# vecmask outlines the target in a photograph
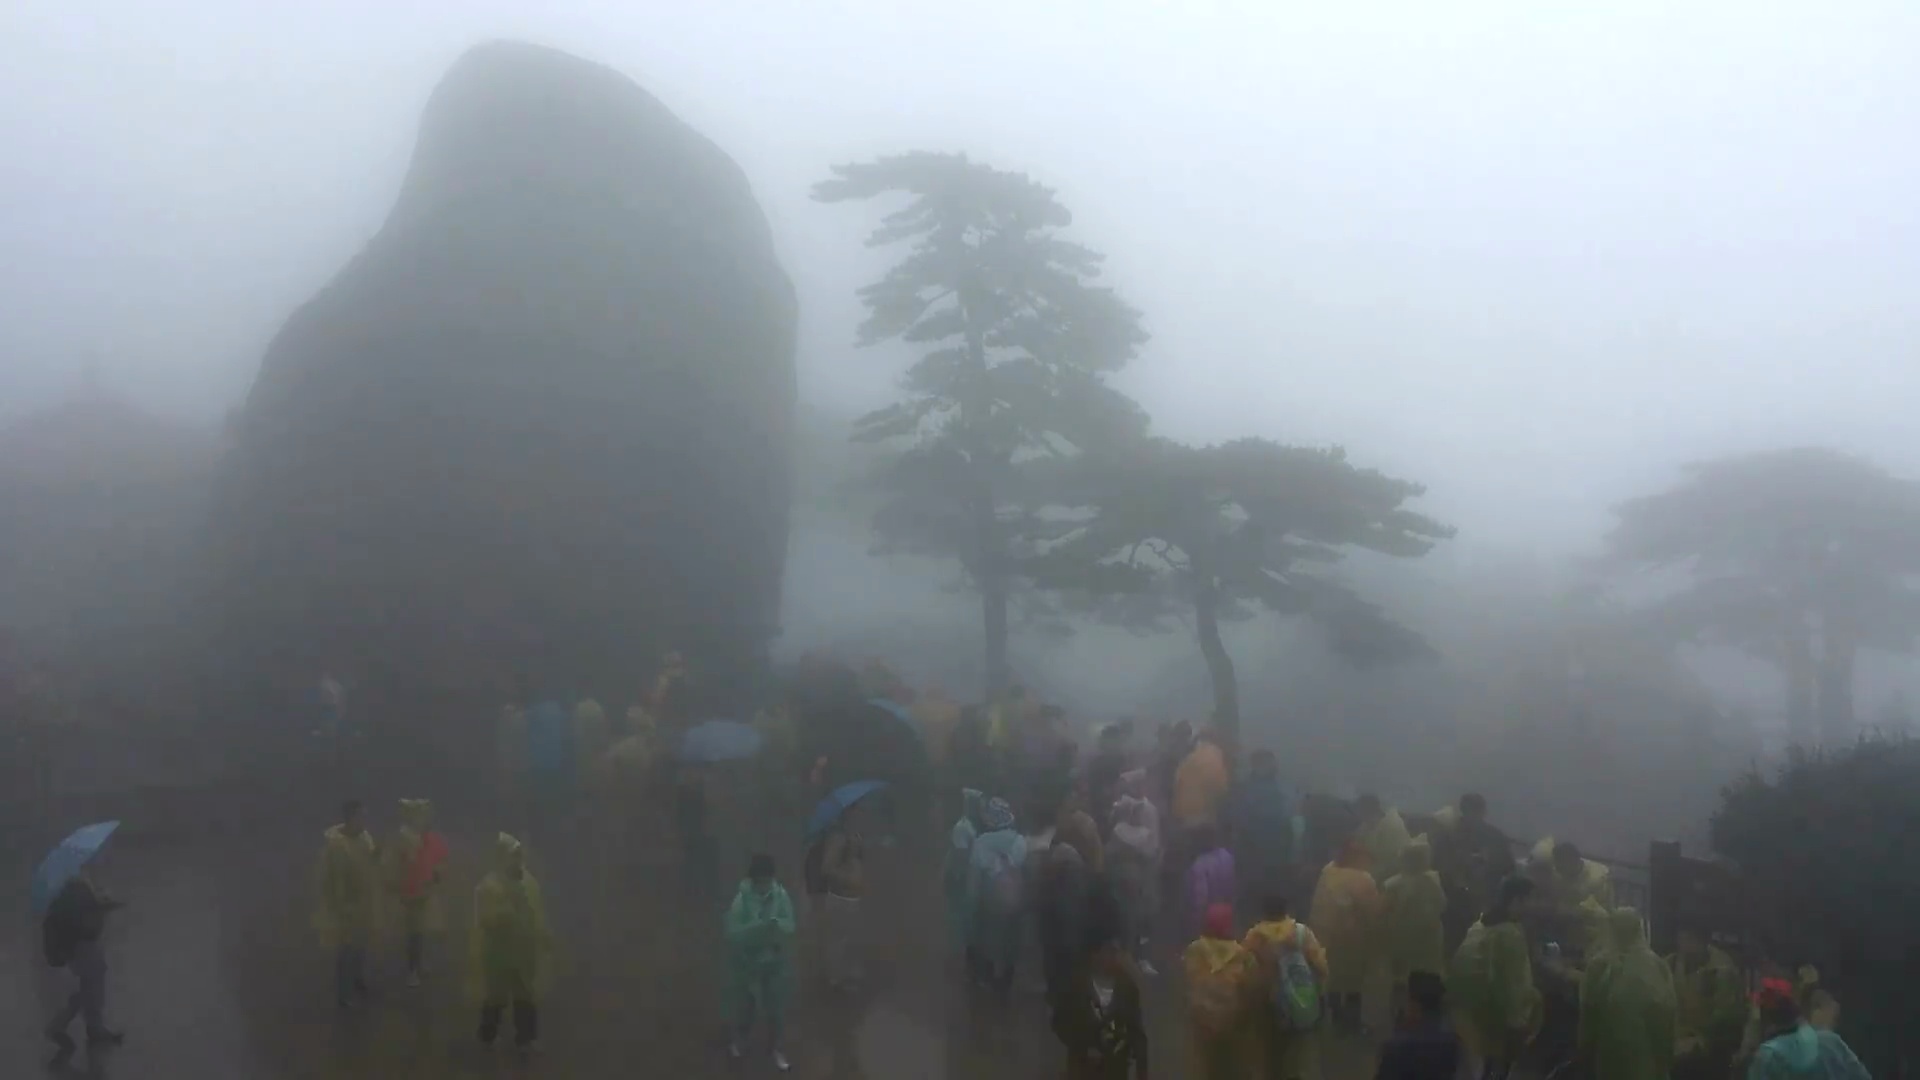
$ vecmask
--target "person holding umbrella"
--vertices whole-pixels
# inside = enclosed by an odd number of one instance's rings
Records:
[[[43,860],[33,880],[33,906],[43,913],[43,945],[48,965],[70,969],[78,983],[64,1008],[48,1026],[47,1037],[57,1045],[62,1059],[77,1049],[67,1030],[75,1019],[83,1017],[88,1047],[117,1046],[123,1041],[123,1035],[104,1026],[106,964],[101,942],[107,914],[123,906],[95,887],[83,870],[119,824],[107,821],[76,831]]]
[[[868,780],[845,784],[828,795],[815,809],[808,823],[810,871],[808,891],[824,893],[822,919],[825,936],[825,966],[830,987],[843,990],[852,988],[861,980],[855,946],[866,887],[866,845],[861,814],[862,800],[890,786],[882,781]]]

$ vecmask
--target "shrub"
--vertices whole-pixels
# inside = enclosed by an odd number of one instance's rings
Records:
[[[1920,742],[1904,736],[1872,735],[1845,749],[1810,752],[1796,750],[1773,777],[1753,771],[1727,788],[1711,826],[1715,850],[1739,863],[1754,901],[1754,936],[1769,957],[1790,965],[1812,963],[1842,1003],[1841,1030],[1875,1075],[1898,1075],[1904,1032],[1920,1032],[1920,925],[1913,916],[1920,908]]]

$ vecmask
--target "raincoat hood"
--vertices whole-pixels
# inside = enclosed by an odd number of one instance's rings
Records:
[[[417,831],[424,831],[431,823],[433,807],[429,799],[403,799],[399,799],[399,813],[402,824]]]
[[[521,842],[509,834],[502,832],[496,837],[495,852],[496,866],[503,871],[523,870],[525,861],[524,847]]]
[[[986,831],[995,831],[1011,828],[1014,822],[1014,815],[1011,807],[1004,798],[995,797],[987,801],[981,812],[981,824]]]
[[[1401,851],[1400,868],[1402,872],[1410,874],[1423,874],[1432,869],[1432,848],[1426,836],[1422,835],[1411,842]]]
[[[1202,971],[1207,975],[1219,974],[1246,954],[1239,942],[1226,938],[1214,936],[1203,936],[1190,945],[1185,955],[1189,963],[1197,962]]]
[[[1629,907],[1618,907],[1609,913],[1607,919],[1607,936],[1612,947],[1621,954],[1648,949],[1648,942],[1644,923],[1637,911]]]

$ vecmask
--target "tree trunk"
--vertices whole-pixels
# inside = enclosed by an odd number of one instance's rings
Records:
[[[1783,672],[1785,681],[1788,734],[1791,742],[1804,747],[1812,747],[1819,739],[1814,715],[1815,681],[1815,665],[1808,633],[1797,621],[1787,627],[1783,644]]]
[[[1240,714],[1236,674],[1233,662],[1221,637],[1217,612],[1217,589],[1213,576],[1196,568],[1194,598],[1196,628],[1199,645],[1211,679],[1215,704],[1214,721],[1220,733],[1230,746],[1237,746],[1239,738]]]
[[[984,630],[984,654],[987,701],[995,701],[1010,682],[1008,655],[1008,600],[1005,578],[998,574],[980,581]]]
[[[1828,615],[1823,618],[1821,655],[1817,681],[1820,736],[1825,745],[1840,746],[1853,738],[1856,733],[1853,687],[1857,640],[1850,619]]]

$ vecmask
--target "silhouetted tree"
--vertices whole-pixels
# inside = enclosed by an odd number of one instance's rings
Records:
[[[1231,732],[1239,727],[1238,679],[1220,632],[1221,621],[1248,618],[1258,610],[1310,617],[1326,631],[1337,654],[1359,663],[1391,662],[1426,654],[1428,647],[1419,635],[1393,621],[1335,577],[1308,569],[1338,563],[1345,549],[1358,548],[1401,557],[1419,557],[1454,530],[1404,506],[1425,488],[1350,464],[1342,450],[1287,446],[1261,439],[1242,439],[1209,447],[1192,447],[1161,439],[1140,440],[1128,451],[1091,455],[1057,471],[1057,482],[1076,490],[1086,515],[1057,525],[1058,538],[1034,564],[1037,581],[1099,599],[1098,612],[1139,629],[1164,628],[1175,613],[1191,616],[1214,689],[1216,719]]]
[[[899,263],[859,294],[868,312],[857,339],[863,347],[893,340],[927,349],[902,378],[903,399],[857,420],[854,438],[893,448],[876,473],[875,550],[955,559],[981,597],[988,691],[1007,685],[1008,607],[1024,574],[1037,507],[1020,474],[1033,458],[1073,454],[1118,432],[1145,428],[1138,407],[1105,384],[1104,377],[1122,367],[1146,339],[1138,314],[1111,289],[1094,284],[1103,257],[1059,235],[1072,219],[1051,190],[1019,174],[995,169],[958,154],[914,153],[836,167],[812,192],[822,203],[904,196],[907,205],[891,212],[867,240],[870,247],[908,246]]]
[[[1920,996],[1911,992],[1920,956],[1920,935],[1910,914],[1920,902],[1920,865],[1907,854],[1920,827],[1920,743],[1899,735],[1861,739],[1843,748],[1795,749],[1776,774],[1751,773],[1728,787],[1711,825],[1713,849],[1739,864],[1752,905],[1739,915],[1769,956],[1790,968],[1806,963],[1819,969],[1822,984],[1843,1001],[1847,1041],[1875,1076],[1901,1075],[1902,1062],[1910,1066],[1920,1030]]]
[[[1673,489],[1622,504],[1609,544],[1611,558],[1624,565],[1685,570],[1686,584],[1646,609],[1654,624],[1674,637],[1739,648],[1780,668],[1785,678],[1789,727],[1796,741],[1847,738],[1854,729],[1853,678],[1858,649],[1909,651],[1920,628],[1920,596],[1905,579],[1920,570],[1920,485],[1893,476],[1869,462],[1825,448],[1802,448],[1735,457],[1694,465]]]

